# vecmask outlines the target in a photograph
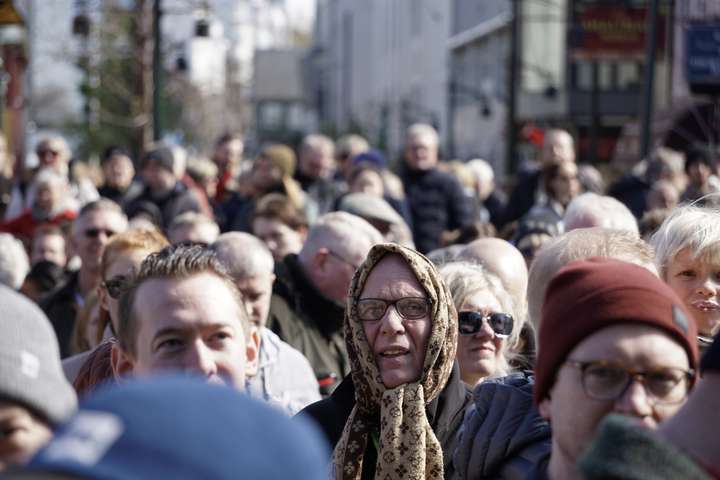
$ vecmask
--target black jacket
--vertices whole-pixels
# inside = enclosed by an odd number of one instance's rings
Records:
[[[464,193],[460,184],[451,174],[435,169],[424,171],[412,171],[405,169],[400,175],[411,211],[413,237],[417,250],[422,253],[426,253],[442,246],[441,241],[443,232],[467,227],[473,223],[473,217],[474,209],[471,200]]]
[[[622,177],[608,188],[608,195],[618,200],[627,206],[637,219],[641,219],[646,209],[647,197],[651,187],[646,180],[633,174],[629,174]]]
[[[501,229],[503,226],[518,220],[526,214],[535,204],[538,190],[541,186],[541,180],[542,174],[539,168],[532,168],[519,173],[517,182],[511,193],[497,226]]]
[[[133,181],[126,190],[122,191],[106,185],[101,186],[98,190],[99,195],[104,198],[107,198],[115,202],[119,205],[124,208],[131,204],[143,191],[143,187],[141,183],[136,181]]]
[[[323,296],[313,285],[302,269],[296,254],[289,254],[276,267],[276,275],[267,326],[284,341],[302,353],[309,361],[319,381],[321,394],[328,395],[337,385],[342,378],[350,372],[350,366],[343,335],[344,308]]]
[[[80,308],[77,300],[80,297],[78,279],[78,271],[70,275],[65,283],[49,293],[39,301],[39,306],[45,313],[49,319],[52,325],[57,337],[60,349],[61,358],[65,358],[71,355],[71,341],[77,314]]]
[[[457,433],[461,425],[466,407],[471,401],[471,393],[464,383],[460,380],[459,369],[456,363],[445,387],[438,397],[426,406],[426,414],[429,422],[443,450],[443,461],[446,480],[455,478],[452,462],[452,454],[457,444]],[[300,412],[297,416],[308,418],[318,424],[333,449],[341,437],[344,427],[355,404],[355,391],[352,378],[348,375],[330,397],[310,405]],[[362,475],[362,479],[370,479],[374,477],[377,454],[373,442],[369,441],[363,462],[365,466]]]
[[[178,181],[175,186],[168,194],[161,198],[154,197],[151,193],[150,189],[146,187],[141,194],[126,207],[126,214],[131,218],[139,214],[145,214],[149,216],[161,226],[166,231],[176,216],[189,211],[201,212],[199,201],[193,192],[186,187],[183,183]]]

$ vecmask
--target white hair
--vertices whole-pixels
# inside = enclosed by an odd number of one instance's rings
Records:
[[[168,229],[168,236],[173,243],[177,243],[178,239],[176,238],[183,228],[204,227],[208,228],[209,237],[216,240],[220,233],[220,229],[216,222],[205,215],[194,211],[189,211],[181,214],[174,218]]]
[[[473,173],[477,180],[480,181],[490,182],[494,180],[494,172],[492,168],[488,162],[484,160],[478,158],[470,160],[465,164],[468,170]]]
[[[651,238],[650,243],[654,246],[656,265],[663,278],[665,278],[668,267],[678,253],[685,248],[690,248],[693,258],[701,258],[709,263],[720,264],[720,209],[688,205],[674,209]]]
[[[628,231],[639,236],[639,230],[637,222],[630,210],[623,204],[614,198],[589,192],[580,195],[573,199],[568,206],[564,216],[565,231],[583,228],[600,227]]]
[[[17,239],[12,235],[7,233],[0,233],[0,283],[8,286],[16,290],[20,289],[30,269],[30,265],[28,257],[22,242]]]
[[[372,245],[383,242],[383,238],[379,231],[368,222],[360,217],[346,212],[337,212],[325,213],[309,230],[307,238],[299,254],[301,262],[308,264],[320,248],[327,248],[346,256],[366,255]]]
[[[300,151],[303,152],[307,150],[316,151],[323,151],[329,153],[330,155],[334,155],[335,145],[331,138],[321,134],[310,134],[305,136],[300,147]]]
[[[413,138],[419,137],[428,138],[432,140],[435,145],[439,144],[439,138],[437,130],[432,126],[428,124],[417,123],[408,127],[406,133],[406,140]]]
[[[220,262],[227,270],[231,277],[236,281],[247,278],[273,274],[274,266],[274,261],[270,251],[262,240],[248,233],[240,232],[228,232],[220,236],[211,246]]]

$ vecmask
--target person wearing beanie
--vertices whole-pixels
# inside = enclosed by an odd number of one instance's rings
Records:
[[[695,382],[699,359],[695,321],[677,295],[657,277],[644,268],[616,260],[593,258],[571,263],[559,271],[551,281],[546,294],[539,330],[534,399],[540,413],[552,426],[552,449],[547,465],[546,477],[555,480],[578,478],[579,474],[576,463],[589,446],[601,420],[611,413],[618,413],[653,428],[679,410]]]
[[[583,477],[588,480],[604,479],[643,480],[650,478],[681,478],[686,480],[720,478],[720,445],[717,441],[717,433],[720,429],[720,418],[717,414],[717,406],[720,399],[720,335],[716,335],[714,341],[703,357],[701,365],[701,378],[682,408],[655,431],[645,428],[630,419],[610,414],[599,427],[597,436],[579,464]]]
[[[103,387],[84,399],[77,414],[59,428],[55,438],[35,456],[24,470],[7,475],[6,479],[53,479],[62,478],[124,480],[132,479],[215,480],[247,479],[258,480],[319,480],[327,478],[327,446],[317,429],[305,421],[289,419],[283,414],[228,387],[206,384],[193,377],[161,377],[151,380],[138,380]]]
[[[22,465],[51,438],[54,426],[64,420],[75,411],[77,402],[74,391],[63,375],[57,339],[47,318],[37,306],[28,299],[4,286],[0,286],[0,304],[3,308],[3,317],[0,323],[0,472],[13,465]]]
[[[128,204],[125,209],[128,217],[145,216],[158,222],[161,229],[166,230],[175,217],[189,211],[201,213],[199,200],[195,193],[180,181],[176,173],[176,160],[173,152],[169,147],[161,146],[147,152],[140,162],[140,176],[145,187],[140,195]]]

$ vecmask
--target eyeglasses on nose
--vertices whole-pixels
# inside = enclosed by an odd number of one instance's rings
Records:
[[[659,367],[643,371],[632,370],[613,362],[602,360],[585,362],[568,359],[565,363],[579,369],[581,373],[582,385],[587,396],[596,400],[609,401],[616,401],[625,394],[633,380],[637,379],[642,383],[648,396],[657,404],[676,404],[681,402],[686,398],[695,374],[694,370],[684,370],[679,368]]]
[[[507,338],[512,332],[514,323],[514,319],[511,315],[503,313],[496,313],[485,314],[473,311],[464,311],[458,313],[459,335],[472,335],[478,333],[482,328],[483,322],[487,321],[497,338]]]
[[[116,300],[119,299],[123,292],[127,287],[128,282],[128,278],[121,276],[117,276],[107,280],[103,281],[102,285],[108,293],[110,297]]]
[[[388,306],[393,305],[400,316],[405,319],[414,320],[420,319],[426,316],[429,311],[429,307],[432,303],[432,299],[419,297],[406,297],[394,300],[390,300],[375,298],[358,299],[357,304],[357,312],[358,316],[361,321],[376,321],[382,318],[386,313]]]
[[[110,237],[114,235],[116,232],[112,230],[108,229],[104,229],[90,228],[92,229],[88,229],[84,230],[84,235],[88,238],[98,238],[102,232],[103,233],[104,233],[106,237]]]

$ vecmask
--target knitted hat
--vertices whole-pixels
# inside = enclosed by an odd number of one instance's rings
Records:
[[[171,149],[163,146],[152,150],[145,154],[141,163],[141,168],[145,168],[148,162],[153,161],[158,163],[163,168],[171,172],[174,172],[175,163],[174,160],[174,155]]]
[[[556,373],[572,350],[587,337],[604,328],[619,324],[644,324],[658,328],[674,339],[686,350],[691,369],[697,369],[699,361],[696,324],[691,315],[672,289],[645,268],[620,261],[603,258],[593,258],[570,263],[555,275],[548,286],[540,322],[537,360],[535,372],[535,400],[537,404],[545,398],[554,383]]]
[[[291,148],[282,144],[272,144],[262,149],[262,150],[259,156],[268,160],[282,171],[283,176],[292,177],[294,174],[296,166],[296,158],[295,154]]]
[[[49,321],[40,309],[25,297],[3,286],[0,286],[0,304],[4,312],[0,324],[0,398],[23,405],[52,424],[60,422],[73,413],[77,405],[75,392],[64,376],[61,364],[57,338]]]
[[[12,478],[42,478],[38,472],[57,472],[79,477],[112,480],[139,479],[168,479],[179,480],[202,479],[297,479],[318,480],[327,478],[326,465],[329,454],[326,444],[319,431],[302,419],[292,420],[280,412],[228,387],[208,384],[196,378],[182,377],[155,377],[101,387],[84,400],[78,413],[58,430],[52,441],[34,457],[24,473]]]
[[[351,163],[352,167],[356,167],[362,165],[369,165],[379,170],[385,169],[387,166],[387,161],[384,155],[378,150],[372,149],[361,153],[355,156],[351,159]]]

